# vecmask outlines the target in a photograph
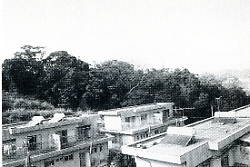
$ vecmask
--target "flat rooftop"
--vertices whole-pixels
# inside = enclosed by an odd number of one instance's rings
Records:
[[[175,104],[173,103],[154,103],[152,104],[148,104],[132,106],[119,108],[109,110],[99,111],[98,114],[103,115],[118,115],[125,112],[142,112],[146,111],[159,109],[167,107],[172,106]]]
[[[11,124],[2,126],[2,137],[3,141],[12,139],[11,138],[10,134],[11,135],[27,132],[29,132],[39,130],[52,128],[64,126],[68,126],[76,124],[80,125],[83,124],[87,123],[90,124],[91,122],[91,120],[98,120],[96,119],[100,116],[97,114],[90,114],[86,113],[78,116],[64,116],[62,115],[58,118],[54,117],[50,119],[45,120],[42,116],[37,116],[33,117],[31,121],[20,124]],[[40,119],[35,119],[33,118],[37,117]]]
[[[232,123],[226,124],[218,123],[214,123],[213,120],[215,118],[210,118],[208,119],[203,121],[198,124],[194,125],[188,125],[184,127],[193,127],[195,132],[194,137],[195,142],[185,147],[180,145],[170,144],[165,144],[167,143],[162,144],[158,143],[159,146],[160,145],[164,147],[164,149],[157,150],[157,151],[164,150],[166,146],[170,149],[175,149],[181,151],[178,149],[189,149],[197,146],[197,144],[205,142],[219,142],[229,137],[238,133],[241,134],[240,132],[245,129],[250,129],[250,117],[249,119],[243,118],[238,118],[236,123],[230,124]],[[151,140],[147,142],[147,140],[142,142],[143,143],[136,143],[139,144],[144,145],[148,145],[148,142],[152,143],[152,138]],[[162,139],[166,136],[162,135]],[[150,150],[155,148],[153,148],[149,147]],[[151,147],[156,147],[157,145],[155,145]],[[162,134],[168,134],[166,132]],[[135,146],[136,148],[136,145],[132,145]]]
[[[196,133],[194,136],[196,139],[206,139],[210,141],[213,141],[220,140],[228,136],[230,136],[239,131],[245,127],[250,125],[250,118],[247,119],[243,118],[238,118],[236,123],[228,123],[224,124],[219,122],[213,122],[214,117],[213,119],[210,119],[199,124],[193,125],[195,126],[189,125],[186,127],[192,127],[194,128]]]
[[[225,121],[214,121],[219,118],[213,117],[188,125],[182,128],[191,128],[194,130],[194,134],[192,136],[192,142],[186,146],[176,143],[177,144],[162,142],[167,135],[168,132],[161,134],[161,138],[154,139],[152,137],[148,140],[139,141],[127,146],[122,146],[122,152],[126,154],[152,159],[174,163],[180,164],[184,162],[188,159],[187,155],[196,150],[204,149],[202,153],[206,154],[207,157],[211,156],[208,150],[219,150],[223,149],[234,141],[238,139],[249,132],[250,132],[250,106],[248,106],[236,111],[235,122]],[[244,113],[244,117],[240,116],[242,112]],[[201,157],[206,155],[200,155]],[[218,120],[223,119],[222,117]],[[231,112],[235,112],[234,110]]]

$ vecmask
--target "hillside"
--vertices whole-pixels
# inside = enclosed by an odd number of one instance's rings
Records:
[[[62,109],[60,108],[56,108],[52,105],[47,102],[39,100],[33,97],[29,96],[23,96],[19,94],[2,91],[2,124],[6,124],[23,121],[27,121],[31,120],[32,117],[36,115],[41,115],[45,117],[51,117],[54,113],[61,112],[65,113],[66,114],[71,114],[73,113],[69,110]]]

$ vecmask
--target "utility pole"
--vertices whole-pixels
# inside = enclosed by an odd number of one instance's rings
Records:
[[[219,120],[220,118],[220,100],[222,96],[219,97],[214,99],[218,100],[217,101],[217,106],[219,114]]]
[[[25,167],[32,167],[31,163],[31,159],[29,149],[29,141],[27,141],[26,145],[27,149],[27,153],[25,161]]]
[[[213,105],[211,103],[211,115],[213,118]]]

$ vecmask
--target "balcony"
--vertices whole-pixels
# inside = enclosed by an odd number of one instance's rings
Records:
[[[60,155],[66,154],[70,152],[77,151],[85,148],[89,149],[89,146],[100,143],[107,142],[108,138],[107,137],[102,135],[98,135],[97,137],[79,139],[78,136],[68,136],[68,141],[72,141],[65,143],[61,143],[61,148],[60,148],[53,146],[49,146],[48,145],[46,149],[41,149],[42,147],[42,143],[33,143],[32,146],[32,150],[30,146],[30,145],[19,148],[17,148],[14,146],[9,150],[5,150],[4,149],[2,158],[3,162],[3,166],[16,166],[24,163],[27,156],[28,150],[30,150],[29,152],[32,162],[38,161],[44,159],[55,156]],[[74,142],[73,139],[77,139]]]
[[[153,119],[149,121],[133,122],[125,122],[120,125],[122,125],[122,129],[123,131],[130,130],[137,128],[145,128],[151,126],[162,124],[162,120],[157,119]]]
[[[151,128],[156,128],[158,127],[171,125],[176,126],[182,126],[184,125],[184,121],[188,119],[186,116],[180,116],[182,117],[177,117],[167,118],[164,122],[160,119],[154,119],[154,118],[149,121],[133,122],[125,122],[121,123],[121,130],[119,130],[105,129],[104,123],[100,124],[100,131],[110,133],[126,133],[131,134],[137,131],[139,131]]]

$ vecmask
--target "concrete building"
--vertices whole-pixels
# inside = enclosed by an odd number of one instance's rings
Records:
[[[64,114],[55,114],[53,118],[49,120],[44,120],[43,116],[36,116],[29,123],[20,125],[10,126],[4,126],[2,130],[2,150],[3,154],[2,163],[3,167],[21,167],[31,165],[34,167],[47,167],[51,166],[56,167],[72,167],[70,166],[79,167],[102,166],[107,166],[108,148],[108,142],[109,138],[101,135],[98,132],[97,121],[100,116],[96,114],[92,115],[87,114],[77,117],[65,117]]]
[[[243,167],[250,166],[250,105],[228,112],[217,112],[214,117],[197,122],[183,127],[169,127],[166,133],[159,134],[150,138],[133,143],[127,146],[122,146],[122,153],[134,156],[137,167],[205,167],[233,167],[239,166]]]
[[[165,132],[168,126],[171,125],[183,126],[186,119],[187,121],[187,117],[185,117],[180,113],[174,112],[173,107],[174,103],[154,103],[156,104],[151,104],[127,107],[109,110],[103,111],[98,112],[101,118],[101,123],[104,126],[99,130],[103,133],[114,136],[114,139],[112,143],[112,148],[120,150],[120,146],[132,143],[139,140]]]

